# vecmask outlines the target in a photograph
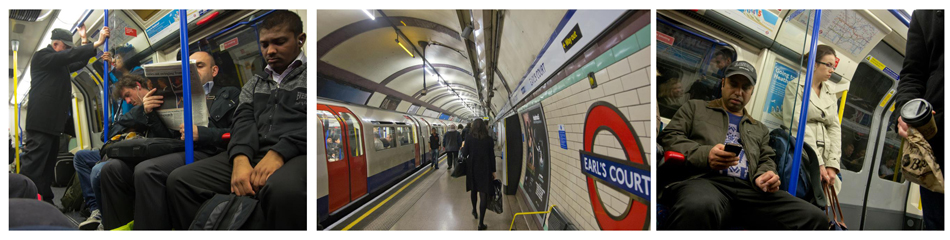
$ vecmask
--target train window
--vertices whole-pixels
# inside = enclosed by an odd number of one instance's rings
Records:
[[[327,111],[318,110],[317,115],[319,122],[322,126],[322,131],[326,132],[323,136],[327,138],[325,144],[328,162],[334,162],[344,158],[344,148],[342,140],[342,130],[341,125],[337,118],[331,113]]]
[[[854,82],[850,85],[841,122],[842,152],[841,162],[842,168],[855,172],[861,171],[864,164],[872,120],[874,111],[884,96],[896,82],[877,70],[867,62],[862,62],[858,67],[853,78]]]
[[[657,99],[661,117],[672,118],[678,108],[689,99],[712,100],[719,98],[721,94],[720,84],[725,68],[736,59],[736,53],[733,47],[705,35],[688,27],[665,20],[657,25],[657,38],[656,42],[657,50]]]
[[[394,140],[396,132],[394,127],[374,127],[374,135],[375,137],[374,142],[374,146],[376,150],[380,150],[392,148],[396,147],[397,143]]]
[[[399,142],[399,145],[408,145],[410,142],[411,135],[411,131],[409,127],[398,127],[396,128]]]
[[[349,146],[350,154],[351,157],[363,156],[363,141],[361,133],[362,133],[360,124],[355,116],[349,113],[341,112],[341,116],[348,129],[347,134]]]
[[[266,66],[258,44],[258,31],[251,27],[246,26],[237,26],[234,31],[221,35],[209,37],[206,46],[212,52],[219,67],[219,72],[215,79],[215,85],[242,87],[244,83],[251,79],[255,72],[263,71]]]
[[[896,182],[903,182],[904,180],[900,167],[900,160],[902,145],[902,138],[897,133],[897,118],[900,114],[897,112],[892,112],[887,125],[884,142],[884,147],[879,165],[878,176],[883,179]]]

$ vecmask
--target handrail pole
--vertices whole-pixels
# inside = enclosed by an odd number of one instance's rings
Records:
[[[109,90],[109,85],[110,80],[109,75],[109,65],[108,61],[103,61],[104,76],[103,87],[103,129],[102,133],[103,137],[103,143],[108,142],[109,137],[109,112],[110,103]],[[104,8],[104,20],[103,27],[109,27],[109,10]],[[104,43],[104,52],[109,52],[109,38],[107,38]]]
[[[812,81],[812,77],[814,72],[818,42],[822,10],[816,10],[814,20],[811,38],[810,52],[808,61],[808,65],[802,97],[802,106],[799,119],[797,133],[797,137],[795,140],[795,146],[793,162],[789,185],[788,192],[794,196],[798,185],[798,177],[801,166],[800,166],[804,142],[804,132],[807,120],[807,110],[808,110]]]
[[[186,160],[186,164],[191,164],[194,160],[194,155],[193,128],[187,126],[193,126],[192,113],[191,85],[190,66],[190,57],[188,33],[187,10],[182,9],[179,10],[180,26],[180,36],[182,76],[183,81],[182,84],[183,88],[184,110],[184,133]]]

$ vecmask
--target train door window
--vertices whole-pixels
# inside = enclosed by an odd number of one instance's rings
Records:
[[[258,44],[258,31],[254,28],[247,25],[237,26],[234,31],[219,35],[213,35],[207,39],[209,47],[215,58],[216,63],[219,67],[219,72],[217,77],[215,77],[215,85],[221,84],[223,86],[234,86],[240,88],[246,82],[253,77],[255,72],[263,71],[266,66]]]
[[[877,70],[869,62],[862,62],[857,68],[845,102],[845,106],[841,121],[842,153],[841,162],[842,168],[858,173],[862,170],[866,156],[871,125],[874,111],[887,93],[896,82]]]
[[[326,151],[328,162],[334,162],[344,158],[344,152],[342,138],[342,128],[340,123],[336,117],[331,113],[327,111],[318,110],[317,113],[318,120],[322,127],[321,131],[325,131],[326,143]]]
[[[409,127],[398,127],[396,128],[397,132],[397,135],[399,143],[399,145],[407,145],[410,143],[411,131]]]
[[[878,177],[887,180],[897,182],[903,182],[904,180],[900,167],[901,167],[900,160],[902,145],[902,138],[897,134],[898,112],[892,112],[888,122],[886,124],[887,127],[884,139],[884,146],[879,164],[879,169],[877,173]]]
[[[714,100],[721,96],[720,84],[725,68],[736,59],[736,53],[733,47],[721,42],[683,25],[659,17],[661,24],[657,24],[657,38],[656,42],[657,50],[657,91],[656,95],[661,117],[672,118],[677,109],[689,99]]]
[[[351,114],[346,112],[341,112],[341,116],[343,120],[347,127],[347,134],[349,146],[350,154],[351,157],[357,157],[363,155],[363,143],[361,127],[358,118]]]
[[[376,150],[382,150],[396,147],[395,136],[396,132],[394,127],[374,127],[374,135],[375,137],[374,142],[374,146]]]

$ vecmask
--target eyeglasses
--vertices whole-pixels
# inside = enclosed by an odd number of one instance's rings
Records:
[[[817,61],[816,62],[834,70],[836,69],[832,63],[829,63]]]

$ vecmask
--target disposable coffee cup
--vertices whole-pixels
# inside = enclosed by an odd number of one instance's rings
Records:
[[[931,104],[922,98],[919,98],[908,101],[901,109],[900,114],[904,122],[910,126],[918,130],[926,139],[930,139],[937,134],[938,130],[932,113],[933,109]]]

